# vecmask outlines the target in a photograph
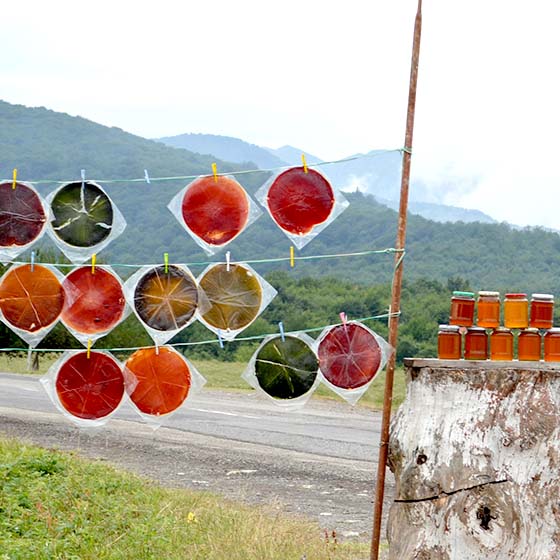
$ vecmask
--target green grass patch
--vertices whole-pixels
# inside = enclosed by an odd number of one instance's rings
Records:
[[[247,366],[247,362],[226,362],[215,360],[201,360],[195,359],[191,361],[206,379],[208,388],[235,391],[253,391],[240,376]],[[27,367],[27,360],[21,353],[5,354],[0,354],[0,371],[18,373],[27,373],[44,374],[60,355],[51,351],[47,353],[40,353],[39,360],[39,370],[30,372]],[[382,409],[385,380],[385,370],[379,374],[365,393],[358,402],[359,405],[366,406],[378,410]],[[395,372],[393,400],[394,409],[403,401],[405,394],[405,376],[403,368],[398,368]],[[331,390],[321,385],[314,395],[323,398],[334,398],[340,400]]]
[[[332,538],[326,542],[318,526],[306,520],[281,514],[273,508],[251,507],[230,502],[208,493],[163,488],[129,473],[118,471],[106,465],[81,459],[71,454],[56,452],[0,438],[0,560],[67,560],[142,559],[235,560],[300,559],[304,556],[309,560],[345,560],[367,558],[368,545],[360,543],[334,544]]]

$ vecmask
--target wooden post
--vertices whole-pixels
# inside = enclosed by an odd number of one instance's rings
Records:
[[[409,184],[414,125],[415,108],[422,21],[422,0],[418,0],[418,7],[415,20],[411,67],[408,104],[405,137],[405,150],[403,154],[403,163],[398,224],[395,249],[402,251],[395,254],[395,269],[392,290],[391,311],[394,315],[390,316],[389,331],[389,344],[395,349],[397,345],[398,327],[403,268],[402,252],[405,249]],[[396,356],[394,352],[387,363],[383,413],[380,440],[380,446],[373,520],[373,530],[371,546],[371,560],[378,560],[380,539],[387,458],[394,375]]]
[[[396,480],[396,498],[388,515],[389,560],[551,560],[560,556],[560,363],[440,361],[434,360],[405,360],[407,371],[407,396],[392,422],[389,461]]]

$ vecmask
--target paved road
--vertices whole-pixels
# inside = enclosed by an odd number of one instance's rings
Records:
[[[321,526],[349,537],[365,538],[370,530],[374,482],[378,452],[380,413],[336,402],[316,399],[299,411],[286,411],[252,393],[233,393],[205,390],[191,399],[157,431],[146,425],[133,409],[126,404],[108,424],[95,430],[77,428],[56,410],[36,378],[31,376],[0,373],[0,431],[29,439],[39,444],[68,449],[79,449],[84,455],[104,459],[160,481],[166,485],[208,489],[244,501],[270,504],[291,512],[298,512],[318,520]],[[388,488],[387,499],[392,497],[392,488]]]

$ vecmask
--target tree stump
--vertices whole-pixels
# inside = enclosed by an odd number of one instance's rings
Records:
[[[389,560],[413,560],[547,560],[560,559],[560,364],[537,362],[448,361],[432,359],[409,359],[404,361],[407,369],[407,390],[406,399],[392,420],[389,450],[389,465],[396,478],[396,498],[388,513]]]

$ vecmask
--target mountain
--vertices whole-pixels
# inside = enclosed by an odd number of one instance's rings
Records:
[[[298,148],[287,145],[277,149],[265,148],[267,150],[284,161],[293,166],[297,166],[302,165],[302,154],[305,154],[307,164],[312,165],[322,163],[323,160]]]
[[[190,134],[188,133],[175,136],[158,138],[157,141],[176,148],[182,148],[200,154],[210,155],[230,162],[239,163],[247,163],[252,162],[260,169],[268,169],[286,166],[287,162],[266,149],[233,137],[207,134]]]
[[[177,149],[80,118],[39,108],[29,108],[0,102],[0,132],[1,174],[10,180],[12,168],[17,167],[20,180],[50,180],[38,186],[43,195],[53,190],[59,180],[79,179],[81,169],[86,169],[86,178],[97,179],[109,193],[124,215],[128,225],[124,233],[98,256],[99,261],[121,264],[162,262],[164,252],[169,252],[171,262],[200,263],[191,267],[197,275],[208,261],[224,261],[224,252],[209,259],[185,232],[167,208],[169,201],[190,179],[143,182],[131,182],[135,178],[143,178],[143,169],[148,168],[151,178],[208,174],[215,158]],[[468,281],[473,289],[495,289],[515,291],[560,293],[560,238],[557,233],[538,228],[515,229],[504,223],[439,223],[410,214],[405,259],[405,279],[429,278],[442,281],[459,277]],[[386,249],[394,246],[397,220],[396,212],[379,203],[374,197],[360,192],[346,193],[350,206],[297,256],[311,256]],[[298,261],[292,270],[287,262],[259,263],[254,265],[259,273],[283,270],[296,277],[315,276],[334,276],[365,284],[374,284],[391,280],[394,255],[390,253],[345,258]],[[290,242],[265,213],[228,247],[234,260],[287,258]],[[240,175],[239,179],[250,194],[254,193],[270,175],[262,171]],[[219,170],[234,172],[241,169],[239,164],[217,161]],[[117,266],[116,271],[125,276],[135,269]],[[304,303],[294,303],[304,312]],[[46,239],[44,245],[52,248],[52,243]]]

